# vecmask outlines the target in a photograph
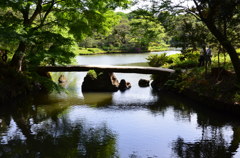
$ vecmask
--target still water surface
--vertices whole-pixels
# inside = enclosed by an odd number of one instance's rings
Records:
[[[59,75],[64,74],[67,78],[66,93],[58,94],[54,93],[48,96],[40,96],[34,99],[15,103],[17,108],[9,103],[8,108],[0,108],[0,157],[41,157],[45,158],[50,157],[64,158],[69,157],[90,157],[94,158],[101,157],[106,158],[110,157],[133,158],[160,157],[158,158],[183,157],[222,158],[240,157],[239,143],[240,141],[240,119],[233,118],[222,114],[216,114],[205,108],[201,108],[203,105],[193,102],[172,94],[154,92],[150,87],[140,88],[138,85],[139,78],[150,79],[150,75],[115,73],[116,77],[120,80],[124,78],[132,84],[132,88],[124,92],[106,93],[89,93],[83,94],[81,91],[81,84],[87,72],[73,72],[69,73],[52,73],[53,78],[56,82]],[[145,59],[149,54],[127,54],[125,55],[109,55],[81,56],[76,59],[79,64],[110,65],[144,65]]]

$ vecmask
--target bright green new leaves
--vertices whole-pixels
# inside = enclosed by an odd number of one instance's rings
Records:
[[[19,60],[26,59],[25,65],[34,63],[39,64],[61,64],[70,62],[69,58],[74,56],[73,52],[71,52],[71,46],[74,46],[76,42],[90,35],[94,32],[100,32],[108,34],[110,31],[109,29],[118,21],[112,18],[113,13],[109,10],[115,9],[117,7],[126,7],[130,1],[126,0],[66,0],[62,1],[52,0],[6,0],[0,2],[0,29],[1,33],[0,38],[0,46],[5,47],[10,47],[12,52],[15,52],[14,61],[10,64],[24,63]],[[24,58],[20,57],[19,54],[23,54]]]
[[[132,19],[130,24],[131,26],[131,31],[135,38],[131,39],[135,42],[139,43],[142,48],[148,48],[150,43],[152,42],[161,43],[165,43],[164,40],[165,36],[165,31],[163,27],[160,22],[156,21],[153,16],[149,13],[149,14],[144,13],[146,14],[140,15],[143,13],[136,13],[138,14],[134,16],[133,15],[134,19]]]
[[[163,42],[163,39],[165,35],[164,33],[164,29],[160,24],[153,21],[150,21],[146,19],[134,19],[131,21],[131,25],[132,27],[131,31],[135,36],[135,38],[133,40],[141,44],[141,46],[145,47],[149,46],[150,43],[155,41],[160,43]]]

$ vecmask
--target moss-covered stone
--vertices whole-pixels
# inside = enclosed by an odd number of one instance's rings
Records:
[[[82,85],[82,91],[85,92],[113,92],[118,91],[119,82],[118,81],[115,75],[111,72],[92,72],[95,70],[90,70],[85,77],[83,82]]]

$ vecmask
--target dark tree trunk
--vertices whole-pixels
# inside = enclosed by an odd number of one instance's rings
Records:
[[[25,28],[27,30],[26,28],[29,28],[32,24],[33,22],[40,13],[41,13],[42,9],[42,0],[37,0],[36,7],[36,8],[31,17],[29,17],[30,4],[25,7],[25,9],[20,10],[23,16],[23,24]],[[22,41],[20,41],[19,45],[16,51],[15,52],[10,64],[11,64],[12,68],[13,67],[18,71],[22,71],[22,65],[24,57],[26,53],[26,43]],[[37,28],[41,27],[46,19],[47,16],[50,12],[54,4],[54,0],[52,0],[52,4],[48,9],[45,15],[44,16],[43,21],[42,19],[41,24],[39,27],[35,27]],[[31,31],[34,31],[33,27],[28,33],[31,34]]]
[[[230,153],[232,153],[236,152],[239,147],[240,139],[240,128],[238,127],[234,127],[233,129],[233,133],[232,140],[230,144],[232,144],[228,147],[230,148],[228,149]]]
[[[204,22],[207,26],[210,31],[217,39],[223,47],[227,52],[229,55],[233,65],[236,75],[238,82],[240,82],[240,61],[237,53],[234,47],[231,43],[227,38],[227,37],[223,36],[225,35],[221,33],[214,24],[214,22],[205,20],[203,20]]]
[[[26,45],[22,40],[19,44],[18,48],[15,52],[13,57],[11,61],[11,66],[13,67],[18,71],[22,71],[22,66],[23,60],[25,53],[26,49]]]

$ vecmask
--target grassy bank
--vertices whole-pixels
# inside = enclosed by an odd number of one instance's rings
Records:
[[[105,54],[110,53],[108,54],[117,53],[133,53],[150,52],[156,52],[169,50],[169,47],[151,47],[147,50],[145,51],[141,51],[140,49],[140,51],[136,48],[123,49],[115,47],[116,48],[103,48],[105,49],[97,48],[79,48],[76,52],[76,54],[83,55],[90,55],[101,54]]]
[[[88,55],[101,54],[106,53],[108,52],[104,50],[99,48],[80,48],[76,53],[76,54],[83,55]]]
[[[152,52],[156,52],[165,51],[169,50],[169,47],[159,47],[155,46],[157,47],[149,47],[149,51]]]
[[[203,66],[199,68],[198,63],[199,52],[194,52],[186,55],[178,54],[167,56],[161,55],[149,58],[149,61],[152,65],[157,64],[162,67],[171,68],[175,69],[176,73],[170,77],[168,81],[161,85],[160,83],[161,89],[165,89],[185,95],[195,100],[200,101],[204,103],[204,105],[210,105],[217,109],[229,111],[240,114],[240,84],[236,80],[232,65],[230,59],[228,55],[225,56],[221,54],[218,59],[218,56],[213,56],[211,65],[207,67]],[[159,77],[158,76],[154,76],[155,80]]]

